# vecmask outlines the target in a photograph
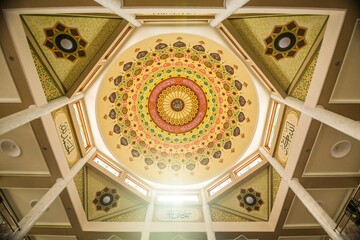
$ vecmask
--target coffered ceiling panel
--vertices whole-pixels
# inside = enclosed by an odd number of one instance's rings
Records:
[[[21,102],[21,100],[15,84],[9,69],[3,52],[1,46],[0,47],[0,71],[1,75],[0,88],[0,103],[17,103]]]
[[[359,86],[360,73],[360,69],[356,63],[360,63],[360,57],[358,53],[360,52],[360,19],[358,19],[355,25],[350,43],[347,50],[337,81],[330,100],[331,103],[360,103],[360,92],[357,86]]]
[[[38,144],[32,128],[30,124],[26,124],[5,134],[0,136],[0,142],[1,146],[0,155],[0,174],[49,174],[48,168],[41,152],[41,149]]]
[[[16,188],[12,189],[3,189],[2,191],[7,201],[11,203],[12,208],[17,218],[21,220],[25,215],[29,212],[33,205],[42,198],[49,189],[45,189]],[[59,197],[55,199],[55,200],[35,224],[40,226],[45,225],[70,226],[70,223],[66,213],[66,211]]]
[[[353,191],[353,189],[306,189],[309,193],[327,213],[334,221],[336,221]],[[316,220],[303,204],[301,203],[299,199],[295,197],[290,208],[287,218],[284,225],[284,228],[291,228],[314,227],[320,227],[319,223]]]
[[[360,163],[359,159],[360,153],[360,142],[326,125],[322,124],[317,137],[304,172],[304,176],[334,176],[345,175],[352,176],[350,175],[360,176]]]

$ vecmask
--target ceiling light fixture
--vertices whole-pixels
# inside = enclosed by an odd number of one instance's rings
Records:
[[[3,139],[0,143],[0,147],[1,151],[5,153],[7,155],[11,157],[19,157],[21,154],[21,149],[17,143],[9,139]]]
[[[337,158],[342,158],[346,156],[351,150],[352,146],[351,142],[350,142],[346,140],[342,140],[334,144],[330,150],[330,153],[332,157]]]

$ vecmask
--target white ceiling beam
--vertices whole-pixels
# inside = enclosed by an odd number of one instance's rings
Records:
[[[130,23],[137,27],[141,26],[141,22],[137,21],[134,14],[130,14],[123,11],[122,9],[120,0],[93,0],[98,3],[104,7],[112,11],[119,16],[126,20]]]
[[[37,107],[35,106],[30,106],[29,108],[0,119],[0,136],[8,132],[34,120],[40,117],[50,113],[55,110],[66,105],[79,100],[85,95],[81,94],[75,95],[74,97],[70,98],[64,96],[54,100],[42,106]]]
[[[264,147],[260,147],[259,149],[262,154],[268,161],[276,171],[288,185],[303,204],[307,209],[319,223],[328,234],[333,240],[343,240],[342,236],[335,232],[336,223],[318,203],[299,182],[299,180],[288,176],[285,171],[281,164],[266,151]]]
[[[322,106],[312,107],[307,106],[305,103],[292,97],[287,97],[284,99],[273,93],[271,94],[271,98],[278,102],[282,103],[299,111],[331,127],[360,141],[360,123],[356,121],[325,109]]]
[[[49,190],[36,204],[21,220],[18,225],[20,230],[14,233],[10,238],[10,240],[20,240],[24,238],[37,221],[42,215],[50,206],[66,187],[73,179],[75,175],[79,172],[89,159],[93,156],[96,151],[96,148],[92,148],[86,155],[86,156],[78,161],[71,169],[70,173],[66,177],[57,179],[56,183]]]
[[[211,27],[215,27],[224,20],[228,18],[230,16],[237,10],[247,3],[250,0],[226,0],[226,9],[225,11],[215,15],[215,19],[210,22]]]

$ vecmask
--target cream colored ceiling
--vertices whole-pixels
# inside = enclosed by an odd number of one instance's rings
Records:
[[[21,100],[19,94],[15,85],[8,67],[1,46],[0,49],[0,71],[1,75],[0,88],[0,102],[3,103],[12,103],[10,102],[16,103],[21,102]]]
[[[360,69],[354,63],[360,63],[360,57],[358,53],[360,52],[360,18],[356,22],[352,35],[351,40],[346,53],[345,58],[343,63],[334,89],[330,101],[332,103],[360,103],[359,78],[360,80]]]
[[[48,175],[50,174],[44,158],[42,154],[41,149],[37,142],[35,135],[30,124],[26,124],[1,136],[0,137],[0,141],[8,139],[12,140],[20,146],[21,152],[20,157],[13,157],[9,156],[2,151],[0,151],[0,174],[37,174]]]
[[[337,220],[342,210],[353,191],[353,189],[306,189],[309,193],[323,208],[331,218],[335,221]],[[315,227],[320,225],[316,220],[300,201],[298,198],[294,198],[293,202],[284,225],[284,228],[292,228],[311,227]]]
[[[315,143],[312,150],[306,167],[304,172],[304,176],[342,176],[346,175],[351,176],[359,176],[360,172],[360,163],[359,159],[360,153],[360,142],[330,127],[326,125],[322,124]],[[340,158],[336,158],[331,155],[331,150],[336,143],[341,141],[346,141],[350,142],[351,146],[350,152],[345,156]]]
[[[42,189],[20,188],[10,188],[8,189],[3,189],[2,191],[7,201],[12,203],[12,208],[17,218],[20,219],[26,215],[30,210],[32,201],[37,201],[41,199],[48,190],[49,189]],[[59,196],[50,206],[46,212],[39,218],[35,225],[42,226],[48,226],[52,225],[64,227],[65,226],[71,226],[65,210]]]

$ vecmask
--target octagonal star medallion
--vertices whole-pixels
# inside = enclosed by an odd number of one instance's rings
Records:
[[[107,212],[111,209],[117,206],[117,203],[120,198],[120,197],[117,193],[116,189],[110,189],[106,187],[103,190],[96,192],[95,198],[93,201],[94,205],[95,204],[97,212],[98,211],[103,211]]]
[[[286,24],[282,25],[276,25],[273,29],[270,35],[264,39],[266,49],[265,52],[266,55],[270,55],[277,60],[288,57],[294,57],[300,48],[304,47],[307,43],[305,37],[307,28],[299,26],[295,21],[291,21]]]
[[[261,193],[260,193],[256,191],[252,188],[251,187],[247,189],[242,189],[241,188],[240,193],[237,197],[237,198],[239,201],[239,205],[244,208],[249,212],[253,211],[254,210],[259,211],[261,205],[265,203],[263,201],[261,198]]]
[[[88,43],[80,34],[77,28],[69,27],[59,22],[57,22],[53,27],[49,28],[45,28],[44,31],[46,38],[43,45],[50,49],[57,58],[62,58],[67,59],[72,62],[74,62],[81,58],[86,56],[86,52],[85,49]]]

